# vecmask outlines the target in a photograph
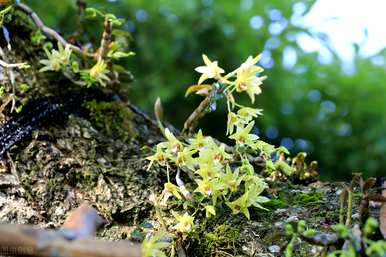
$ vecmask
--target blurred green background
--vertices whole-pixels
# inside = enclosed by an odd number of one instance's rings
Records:
[[[256,130],[263,139],[275,145],[284,145],[293,152],[304,151],[309,153],[308,160],[317,160],[322,179],[349,180],[352,172],[363,172],[366,176],[385,175],[386,157],[386,85],[385,50],[366,58],[359,54],[361,46],[355,45],[354,59],[350,69],[345,69],[345,63],[339,58],[327,34],[317,33],[298,21],[311,10],[315,1],[249,0],[234,1],[224,0],[191,0],[187,1],[165,0],[122,0],[108,1],[88,0],[86,5],[103,9],[125,19],[124,29],[133,34],[132,50],[137,54],[124,64],[135,76],[135,82],[130,84],[130,100],[150,112],[157,96],[161,97],[165,109],[166,119],[181,129],[184,120],[200,100],[199,96],[184,97],[185,89],[196,82],[199,76],[193,69],[202,63],[201,54],[205,53],[212,59],[219,60],[220,66],[230,72],[249,56],[263,52],[262,64],[268,77],[263,86],[263,94],[257,97],[256,106],[264,109],[264,116],[257,120]],[[76,0],[49,1],[30,0],[24,2],[30,5],[48,25],[60,30],[64,35],[70,35],[78,28]],[[206,116],[202,123],[205,133],[221,138],[225,135],[226,118],[225,107],[219,103],[217,111]],[[87,22],[85,36],[92,42],[97,42],[101,32],[100,22]],[[320,43],[320,48],[315,51],[304,51],[299,42],[298,37],[312,37]]]

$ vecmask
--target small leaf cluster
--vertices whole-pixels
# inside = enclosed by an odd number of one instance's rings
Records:
[[[342,224],[338,224],[332,227],[340,238],[345,240],[346,243],[342,249],[331,252],[327,257],[355,257],[359,256],[359,253],[364,253],[370,257],[379,257],[386,256],[386,240],[381,240],[375,241],[370,238],[375,232],[379,225],[376,219],[369,217],[359,233],[354,232],[355,226],[352,230],[346,226]]]
[[[105,13],[93,8],[87,8],[86,13],[88,18],[102,17],[106,21],[100,47],[97,49],[86,48],[82,49],[83,53],[79,55],[74,55],[74,46],[70,44],[63,45],[58,42],[57,49],[53,49],[51,42],[44,43],[45,37],[39,30],[31,35],[32,42],[37,45],[42,44],[48,58],[39,61],[43,66],[39,72],[53,71],[57,72],[62,70],[63,74],[82,85],[89,87],[94,85],[105,86],[112,81],[113,76],[117,77],[121,73],[127,73],[126,69],[115,62],[134,55],[134,53],[127,50],[129,46],[129,40],[131,40],[131,36],[129,32],[118,29],[113,29],[113,26],[120,26],[123,24],[122,20],[109,13]]]

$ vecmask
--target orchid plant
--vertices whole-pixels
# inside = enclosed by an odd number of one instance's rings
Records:
[[[156,164],[167,169],[167,181],[156,205],[168,209],[168,204],[173,198],[184,210],[182,215],[176,210],[172,210],[171,223],[167,230],[175,230],[177,234],[186,234],[194,229],[194,216],[203,211],[207,218],[217,215],[226,205],[234,215],[243,214],[249,219],[251,207],[266,209],[261,205],[270,200],[266,197],[261,195],[268,186],[263,176],[257,172],[256,160],[264,156],[264,160],[271,160],[272,155],[283,155],[288,152],[282,148],[277,148],[262,141],[252,132],[255,125],[254,119],[263,114],[261,109],[241,105],[237,102],[234,94],[246,92],[253,104],[256,96],[262,92],[261,86],[266,76],[260,76],[263,69],[256,64],[262,56],[250,57],[236,69],[226,74],[224,69],[220,67],[217,61],[210,60],[207,56],[203,55],[204,65],[194,69],[201,75],[196,85],[190,86],[187,90],[186,95],[193,93],[205,96],[210,102],[220,100],[219,94],[225,96],[228,109],[227,134],[229,139],[234,141],[234,146],[229,146],[221,143],[209,136],[204,136],[202,130],[198,130],[194,135],[180,138],[176,136],[167,128],[162,128],[166,141],[159,143],[155,148],[154,154],[146,158],[150,161],[148,171]],[[188,191],[180,176],[180,170],[188,175],[192,182]],[[175,182],[170,178],[170,170],[177,170]],[[211,84],[203,84],[210,80]],[[211,107],[207,106],[205,113]],[[202,117],[202,113],[197,115]]]
[[[103,18],[104,20],[100,46],[92,52],[86,47],[82,48],[80,54],[73,50],[75,46],[67,43],[64,47],[62,43],[58,42],[57,49],[53,49],[51,42],[45,42],[45,37],[39,30],[32,35],[32,41],[38,44],[43,44],[47,59],[39,60],[43,67],[38,71],[42,72],[53,71],[57,72],[60,71],[78,85],[89,87],[94,86],[100,86],[104,87],[118,80],[119,73],[127,74],[127,70],[123,67],[115,63],[120,60],[134,55],[134,52],[128,51],[129,45],[129,41],[131,37],[130,33],[123,30],[113,29],[113,26],[123,26],[123,20],[118,18],[110,13],[104,13],[94,8],[86,8],[87,18]]]

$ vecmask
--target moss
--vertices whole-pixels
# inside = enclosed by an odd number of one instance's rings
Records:
[[[84,103],[86,107],[90,112],[90,120],[95,127],[107,136],[115,138],[125,142],[137,135],[137,132],[134,127],[132,122],[133,114],[128,107],[124,103],[119,101],[109,102],[99,102],[95,100]]]
[[[237,255],[238,250],[235,244],[239,238],[241,229],[240,226],[236,225],[223,224],[217,225],[212,229],[207,228],[211,225],[207,224],[202,224],[200,228],[195,231],[191,236],[189,240],[191,245],[189,246],[195,251],[192,251],[190,256],[230,256]]]
[[[285,200],[282,198],[275,198],[277,199],[272,199],[268,202],[264,204],[264,207],[269,208],[267,209],[274,210],[280,208],[285,208],[287,205],[286,200]]]
[[[321,192],[312,192],[308,193],[299,193],[292,197],[291,202],[294,204],[300,205],[302,206],[311,203],[317,203],[323,200],[324,196]]]

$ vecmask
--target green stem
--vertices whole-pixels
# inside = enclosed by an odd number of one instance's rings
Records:
[[[344,224],[344,211],[345,201],[347,197],[347,192],[345,188],[344,191],[341,192],[340,197],[340,203],[339,218],[339,222],[340,224]]]
[[[352,207],[353,197],[353,193],[351,188],[348,188],[347,190],[348,194],[347,205],[347,214],[346,221],[345,225],[348,226],[350,226],[351,222],[352,214]]]
[[[162,211],[159,205],[159,200],[157,196],[156,196],[154,192],[153,191],[154,199],[154,203],[156,214],[157,217],[160,222],[161,225],[164,231],[168,232],[168,228],[167,227],[164,219],[162,213]]]

